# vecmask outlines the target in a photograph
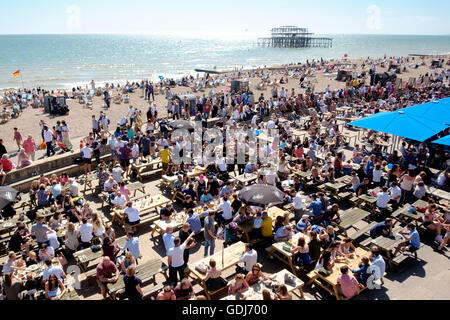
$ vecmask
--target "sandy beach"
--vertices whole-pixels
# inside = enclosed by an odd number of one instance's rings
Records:
[[[76,151],[79,140],[84,137],[91,129],[91,118],[93,114],[98,118],[100,111],[104,111],[111,120],[110,132],[114,131],[116,123],[126,114],[130,105],[136,109],[142,111],[144,124],[148,107],[148,101],[144,100],[144,91],[139,89],[130,95],[130,104],[123,103],[119,105],[112,102],[110,110],[104,108],[103,96],[94,96],[92,108],[87,108],[76,100],[66,100],[71,112],[66,116],[55,116],[43,113],[43,109],[35,109],[30,106],[25,109],[19,117],[0,125],[0,134],[9,153],[17,151],[17,147],[13,139],[13,128],[17,127],[25,139],[27,135],[32,135],[38,144],[41,135],[38,121],[43,120],[53,127],[57,121],[66,121],[70,130],[71,139]],[[403,86],[407,83],[410,77],[416,78],[427,73],[433,73],[434,69],[430,67],[432,61],[436,57],[428,56],[424,58],[425,65],[416,69],[409,66],[422,61],[421,57],[414,57],[414,62],[410,56],[410,63],[401,65],[402,69],[406,65],[408,71],[397,75],[403,82]],[[335,80],[337,74],[324,74],[322,70],[314,70],[315,76],[312,84],[316,92],[323,92],[328,85],[332,91],[345,88],[345,82],[339,82]],[[249,81],[256,100],[262,93],[267,100],[271,95],[271,87],[267,86],[265,90],[255,90],[256,85],[261,82],[258,76],[245,76]],[[164,95],[155,94],[155,103],[158,109],[158,117],[167,117],[167,101]],[[299,88],[297,79],[289,77],[289,83],[279,86],[280,90],[282,86],[290,92],[293,88],[296,94],[305,92],[305,88]],[[356,65],[354,71],[358,73],[364,71],[368,72],[370,66],[366,64],[365,69],[361,69],[363,59],[342,61],[344,65]],[[177,86],[171,89],[173,95],[187,93],[191,88]],[[286,75],[284,70],[274,70],[269,78],[272,81]],[[230,86],[220,86],[193,94],[197,95],[208,95],[211,90],[218,92]],[[378,74],[387,71],[389,57],[385,68],[377,67]],[[447,61],[450,56],[439,56]],[[374,59],[373,61],[381,62],[385,59]],[[370,82],[367,74],[366,85]],[[268,69],[262,69],[265,73]],[[339,61],[331,61],[337,63]]]

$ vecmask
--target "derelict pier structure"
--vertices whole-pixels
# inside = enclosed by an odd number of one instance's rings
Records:
[[[272,36],[269,38],[258,38],[258,46],[270,47],[293,48],[304,48],[319,47],[328,48],[332,47],[332,38],[312,37],[313,33],[308,32],[308,28],[301,28],[294,26],[282,26],[277,28],[273,28],[271,31]]]

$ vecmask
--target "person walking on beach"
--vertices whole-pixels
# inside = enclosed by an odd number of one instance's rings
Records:
[[[55,155],[56,152],[54,150],[52,140],[53,142],[53,131],[49,129],[47,125],[44,125],[43,130],[43,137],[47,147],[47,157],[50,157],[51,155]]]
[[[154,88],[152,84],[152,83],[149,84],[148,99],[146,100],[150,100],[150,94],[152,97],[153,102],[155,100],[154,95]]]
[[[32,136],[30,135],[29,134],[27,138],[23,143],[23,147],[26,153],[30,158],[31,156],[32,161],[35,161],[35,157],[36,145],[34,140]]]
[[[100,128],[99,121],[96,120],[95,115],[92,115],[92,131],[94,135],[94,137],[100,137]]]
[[[13,139],[16,143],[18,147],[19,151],[22,144],[22,139],[23,141],[21,133],[17,130],[19,129],[17,128],[12,129],[14,130],[14,135]]]

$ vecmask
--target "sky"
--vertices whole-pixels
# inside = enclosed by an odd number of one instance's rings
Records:
[[[336,0],[206,0],[127,0],[16,0],[8,2],[0,20],[0,34],[57,34],[120,33],[189,36],[244,38],[269,35],[270,28],[285,25],[292,25],[309,28],[310,32],[318,34],[405,34],[428,35],[450,35],[450,20],[447,15],[450,10],[450,1],[446,0]]]

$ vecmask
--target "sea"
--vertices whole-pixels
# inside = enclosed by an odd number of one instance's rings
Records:
[[[122,84],[128,81],[139,81],[146,78],[156,82],[161,77],[178,79],[186,75],[198,75],[193,69],[205,69],[228,70],[275,66],[291,63],[302,63],[314,59],[341,59],[346,53],[349,59],[376,58],[387,56],[405,56],[409,54],[438,55],[450,53],[450,36],[378,35],[315,35],[333,38],[333,46],[329,48],[276,48],[258,47],[256,38],[241,39],[209,39],[146,35],[0,35],[0,89],[22,87],[29,88],[40,87],[48,89],[84,87],[93,79],[98,84],[109,82]],[[21,70],[21,77],[14,78],[12,74],[17,70]]]

